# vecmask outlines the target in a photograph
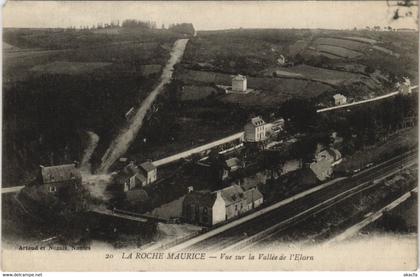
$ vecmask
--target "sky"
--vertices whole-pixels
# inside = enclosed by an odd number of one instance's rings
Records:
[[[248,1],[244,2],[230,1],[195,1],[191,2],[179,1],[172,2],[166,1],[73,1],[8,1],[3,9],[3,27],[28,27],[41,28],[50,27],[91,26],[100,23],[108,23],[115,20],[136,19],[147,21],[155,21],[158,26],[184,22],[193,23],[197,30],[210,30],[240,28],[319,28],[335,29],[362,28],[368,26],[391,26],[395,28],[417,28],[416,20],[412,17],[401,18],[396,21],[391,20],[395,7],[388,7],[386,1]],[[412,10],[414,15],[418,14],[418,10],[416,6]],[[400,15],[404,13],[407,8],[400,8]]]

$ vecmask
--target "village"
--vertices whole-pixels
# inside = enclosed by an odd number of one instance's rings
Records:
[[[195,160],[190,157],[181,159],[192,167],[191,176],[184,175],[181,180],[159,176],[159,167],[151,161],[137,162],[123,157],[118,160],[119,169],[111,174],[112,178],[105,190],[111,200],[106,204],[112,212],[127,213],[141,217],[175,223],[188,223],[200,226],[210,227],[215,226],[253,212],[266,204],[268,191],[261,191],[268,179],[275,180],[286,174],[296,171],[304,172],[302,180],[312,185],[329,179],[333,174],[333,168],[342,161],[342,154],[332,146],[341,140],[336,133],[331,134],[331,145],[318,145],[311,162],[305,163],[298,157],[285,160],[281,158],[273,161],[269,168],[257,162],[262,155],[285,152],[298,140],[293,136],[287,134],[287,121],[280,117],[267,122],[260,116],[254,116],[246,123],[238,139],[221,143],[206,149],[198,147],[201,151],[195,154]],[[35,183],[42,191],[61,197],[68,186],[96,186],[83,179],[76,163],[71,164],[52,166],[41,166],[39,176]],[[146,188],[155,187],[175,186],[182,187],[186,191],[175,199],[170,195],[166,195],[166,202],[160,206],[144,208],[140,204],[149,198]],[[238,75],[233,77],[231,90],[235,93],[247,93],[248,89],[245,76]],[[110,204],[115,197],[120,199]],[[173,182],[186,182],[177,185]],[[273,202],[270,198],[268,203]]]
[[[36,149],[43,158],[31,157],[30,162],[20,164],[29,170],[11,170],[9,178],[20,186],[2,188],[8,205],[18,207],[16,214],[10,212],[11,233],[15,232],[14,218],[24,218],[23,226],[35,226],[42,245],[88,247],[92,244],[106,242],[116,248],[136,247],[140,249],[159,250],[174,248],[185,249],[194,244],[198,249],[229,248],[259,238],[271,230],[293,229],[293,225],[324,211],[334,212],[333,205],[360,195],[384,181],[387,187],[402,186],[401,192],[409,193],[413,173],[406,168],[413,165],[413,139],[401,140],[416,130],[417,114],[414,110],[418,87],[409,63],[406,68],[382,67],[376,56],[370,61],[370,55],[378,55],[390,63],[403,54],[384,42],[376,30],[342,31],[273,30],[262,32],[264,39],[252,39],[249,47],[243,44],[260,31],[242,29],[223,32],[196,32],[191,23],[176,24],[167,30],[139,21],[127,21],[123,25],[92,31],[102,33],[118,30],[130,34],[149,26],[157,45],[144,43],[143,47],[156,47],[156,55],[145,60],[130,53],[120,60],[117,68],[100,77],[110,82],[105,84],[86,76],[86,89],[76,88],[81,93],[63,115],[59,112],[61,103],[52,106],[62,120],[45,129],[46,120],[36,127],[50,137],[59,136],[57,144],[48,144],[47,136],[39,134],[33,144],[46,145]],[[345,228],[332,223],[300,224],[302,233],[316,225],[320,234]],[[75,76],[53,73],[52,84],[66,82],[71,93]],[[373,205],[338,218],[345,223],[372,209]],[[59,62],[43,67],[35,66],[31,72],[53,70],[67,64]],[[118,80],[112,77],[120,68],[130,68]],[[20,160],[29,155],[29,151],[17,151]],[[372,189],[371,194],[380,199],[386,195]],[[51,84],[51,90],[40,105],[56,92]],[[109,61],[112,54],[104,51],[102,59]],[[25,94],[20,94],[19,101],[26,102]],[[398,165],[403,174],[395,177]],[[44,81],[51,80],[40,73],[39,77]],[[80,108],[86,96],[89,100],[84,107]],[[84,123],[78,123],[74,116],[81,117]],[[64,150],[55,153],[49,146]],[[225,39],[230,41],[231,47],[225,47]],[[94,105],[100,98],[104,105]],[[133,81],[125,87],[126,78]],[[9,102],[18,101],[10,96]]]

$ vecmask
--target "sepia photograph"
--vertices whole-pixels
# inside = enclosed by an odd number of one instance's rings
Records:
[[[3,271],[15,272],[78,271],[277,271],[418,270],[418,136],[419,28],[418,1],[370,1],[7,1],[2,10],[2,53],[1,266]]]

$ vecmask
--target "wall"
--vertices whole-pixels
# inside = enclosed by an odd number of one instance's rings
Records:
[[[213,225],[221,222],[225,221],[226,217],[226,211],[225,202],[222,197],[218,196],[216,199],[212,209],[212,220]]]

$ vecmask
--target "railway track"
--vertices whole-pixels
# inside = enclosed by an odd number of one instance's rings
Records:
[[[367,172],[362,171],[355,175],[338,183],[311,194],[261,216],[230,229],[191,245],[184,249],[195,250],[215,251],[222,250],[236,250],[254,243],[261,238],[280,232],[292,226],[308,217],[312,216],[341,202],[355,195],[379,185],[379,182],[371,181],[385,178],[399,171],[403,165],[412,164],[417,163],[417,153],[411,152],[398,158],[394,158],[387,162],[368,170]]]
[[[250,248],[265,241],[268,241],[272,238],[279,235],[283,231],[294,225],[318,214],[342,202],[367,191],[373,189],[378,186],[383,185],[379,182],[367,182],[368,186],[366,183],[359,185],[352,190],[347,191],[338,195],[332,199],[330,199],[325,203],[321,203],[312,208],[305,211],[299,214],[295,217],[290,219],[285,222],[281,222],[262,232],[258,233],[253,236],[228,247],[222,249],[226,251],[237,250],[241,250]]]

